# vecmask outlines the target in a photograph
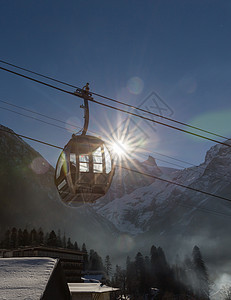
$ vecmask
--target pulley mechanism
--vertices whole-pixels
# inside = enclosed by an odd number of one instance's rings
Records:
[[[89,99],[93,99],[92,96],[92,95],[89,91],[89,83],[85,83],[87,84],[81,89],[77,88],[75,92],[74,93],[79,97],[83,98],[84,100],[84,105],[79,106],[84,109],[84,126],[82,131],[82,135],[86,135],[87,129],[88,131],[89,119],[89,108],[88,101]]]
[[[63,202],[68,205],[74,207],[82,205],[85,203],[91,203],[106,194],[111,184],[114,173],[114,167],[110,152],[103,140],[94,136],[86,135],[89,122],[89,111],[88,100],[93,99],[89,89],[89,82],[81,89],[77,89],[74,93],[75,95],[84,99],[84,105],[81,105],[81,108],[84,108],[84,126],[81,134],[73,134],[72,137],[65,147],[60,155],[56,166],[55,175],[55,183],[60,196]]]

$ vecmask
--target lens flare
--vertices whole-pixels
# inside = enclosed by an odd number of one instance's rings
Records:
[[[181,79],[178,84],[181,91],[185,93],[190,94],[194,93],[197,89],[197,82],[195,78],[194,77],[186,76],[182,78]]]
[[[112,145],[112,149],[113,153],[119,156],[120,157],[126,155],[127,151],[128,151],[128,147],[125,142],[119,140],[115,142]]]
[[[145,147],[147,143],[148,136],[142,128],[144,125],[129,118],[122,120],[119,118],[117,127],[113,128],[110,120],[106,118],[107,125],[103,127],[99,127],[102,132],[105,140],[110,151],[111,156],[115,164],[120,162],[122,163],[131,162],[135,159],[139,159],[141,155],[144,151],[143,147]]]
[[[143,80],[141,78],[137,77],[133,77],[128,80],[127,87],[130,93],[137,95],[141,93],[143,89],[144,85]]]
[[[39,157],[35,158],[31,163],[30,165],[31,169],[35,172],[33,173],[40,174],[44,174],[48,171],[50,167],[48,162],[43,158],[42,157]]]
[[[226,125],[230,123],[231,115],[231,110],[227,109],[228,110],[224,110],[209,112],[199,115],[193,119],[190,123],[190,125],[203,128],[204,129],[210,131],[215,132],[221,135],[228,136],[228,138],[231,134],[231,127]],[[194,139],[195,140],[200,141],[202,140],[196,137],[190,137]]]
[[[118,239],[116,244],[117,248],[120,252],[127,253],[131,251],[134,247],[135,246],[134,241],[130,236],[126,234],[122,234]]]

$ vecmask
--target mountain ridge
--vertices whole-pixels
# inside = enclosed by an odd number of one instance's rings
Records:
[[[8,128],[1,125],[0,136],[0,197],[0,217],[1,221],[0,230],[0,234],[3,235],[6,229],[13,227],[22,228],[36,228],[43,227],[44,231],[59,230],[65,232],[73,238],[78,237],[78,239],[90,244],[98,244],[97,236],[90,233],[98,231],[99,236],[107,241],[106,246],[109,247],[113,238],[119,234],[117,229],[103,217],[92,211],[92,207],[88,206],[77,209],[70,208],[63,204],[60,199],[54,183],[54,168],[36,151]]]
[[[104,254],[109,254],[118,260],[127,255],[132,255],[138,251],[144,252],[154,244],[161,246],[169,250],[168,255],[173,261],[177,252],[188,252],[195,244],[199,245],[212,268],[216,270],[217,264],[214,258],[221,252],[223,257],[219,257],[219,269],[228,273],[231,266],[229,250],[231,246],[229,228],[231,212],[231,204],[226,201],[194,192],[178,186],[126,170],[117,167],[111,187],[106,195],[93,204],[74,209],[66,206],[62,203],[54,184],[54,170],[42,156],[19,137],[9,133],[0,131],[0,193],[1,197],[0,206],[0,216],[1,220],[0,235],[9,227],[38,227],[43,226],[45,230],[59,229],[67,233],[74,239],[94,246],[94,248]],[[127,167],[136,170],[187,185],[222,196],[231,198],[231,148],[220,145],[215,145],[206,152],[205,160],[202,164],[181,170],[172,168],[160,167],[156,164],[155,159],[150,157],[144,162],[133,160],[125,162]],[[230,144],[230,139],[226,142]]]

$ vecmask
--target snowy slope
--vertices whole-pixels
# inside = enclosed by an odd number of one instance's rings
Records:
[[[200,210],[208,208],[231,213],[229,205],[217,199],[173,185],[158,180],[142,178],[143,181],[141,185],[140,177],[129,171],[121,169],[117,171],[111,190],[111,193],[98,201],[93,207],[95,211],[105,217],[116,226],[119,231],[135,235],[144,233],[150,230],[158,222],[162,222],[170,213],[172,219],[176,218],[171,225],[176,226],[181,231],[185,231],[185,228],[191,224],[195,214]],[[225,193],[226,197],[231,197],[230,183],[231,181],[231,148],[220,145],[214,145],[207,153],[204,161],[201,165],[181,170],[158,168],[153,158],[148,158],[152,163],[147,166],[147,162],[142,163],[132,162],[132,169],[136,168],[144,172],[188,186],[212,193],[222,195]],[[185,206],[185,212],[180,214],[176,214],[176,208],[181,210]],[[127,187],[133,185],[133,189],[128,190]]]
[[[156,181],[144,187],[140,187],[136,189],[130,193],[126,193],[121,197],[117,197],[111,201],[104,205],[103,205],[101,201],[99,200],[94,207],[98,213],[102,215],[113,223],[120,231],[128,233],[134,235],[145,232],[149,229],[148,223],[151,218],[157,214],[161,214],[161,208],[165,208],[166,204],[167,204],[165,200],[170,196],[172,191],[175,188],[173,187],[166,189],[168,183],[160,182],[156,180]],[[162,175],[163,179],[164,178],[168,177]]]
[[[49,258],[0,258],[0,299],[3,300],[17,299],[26,300],[24,299],[36,300],[40,299],[46,287],[46,285],[55,267],[57,260]]]
[[[117,168],[111,187],[106,196],[99,199],[95,204],[75,209],[67,207],[60,202],[53,180],[54,170],[40,155],[18,137],[8,134],[0,133],[0,193],[1,197],[0,206],[1,225],[0,230],[2,235],[7,228],[18,227],[38,228],[42,226],[44,230],[60,229],[78,242],[85,242],[104,255],[108,254],[120,256],[120,240],[126,234],[133,242],[133,249],[146,249],[153,243],[171,248],[180,248],[197,244],[208,249],[207,254],[211,262],[213,258],[212,253],[223,252],[221,265],[227,266],[226,261],[230,256],[229,250],[231,246],[230,235],[231,203],[192,191],[123,169]],[[231,199],[231,148],[220,145],[215,145],[207,153],[204,161],[201,165],[181,170],[156,166],[155,158],[149,157],[144,163],[136,160],[126,162],[124,166],[133,169],[209,192],[217,194]]]

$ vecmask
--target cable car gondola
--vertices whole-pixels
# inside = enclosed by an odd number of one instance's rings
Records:
[[[89,92],[89,85],[88,84],[82,89],[77,89],[75,93],[78,96],[84,98],[84,106],[80,106],[85,109],[84,119],[85,117],[84,127],[81,135],[73,134],[71,139],[64,148],[57,162],[55,173],[55,183],[62,201],[69,206],[79,206],[85,203],[91,203],[106,194],[111,184],[114,172],[113,162],[111,158],[110,152],[103,140],[94,136],[86,135],[89,121],[89,116],[88,99],[92,98]]]

